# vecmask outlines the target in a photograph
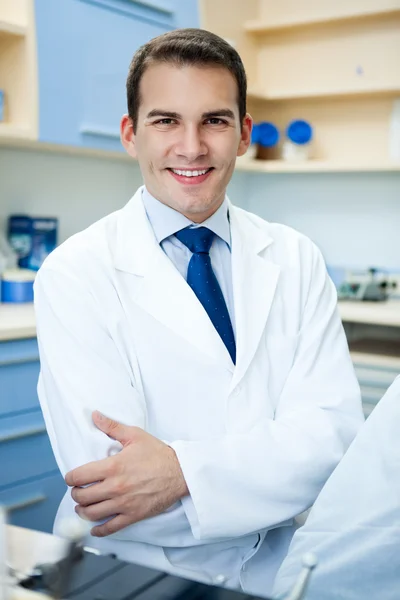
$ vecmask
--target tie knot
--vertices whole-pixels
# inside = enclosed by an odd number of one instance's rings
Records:
[[[175,233],[175,235],[179,241],[185,245],[193,254],[205,253],[209,253],[215,235],[212,231],[205,227],[192,228],[188,227]]]

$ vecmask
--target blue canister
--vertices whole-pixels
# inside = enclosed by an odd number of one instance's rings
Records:
[[[270,148],[276,146],[279,141],[279,130],[273,123],[264,121],[258,124],[258,136],[259,138],[258,142],[262,147],[266,148]]]
[[[259,129],[258,133],[259,139],[258,143],[259,149],[258,154],[258,158],[266,160],[275,160],[279,158],[278,145],[280,137],[279,131],[277,127],[271,122],[264,121],[259,123]]]
[[[253,123],[253,125],[251,133],[251,145],[254,144],[258,144],[260,141],[260,124]]]
[[[11,269],[6,271],[2,274],[1,285],[1,302],[6,303],[29,303],[33,302],[34,295],[33,292],[33,286],[36,272],[26,269]]]
[[[292,120],[287,127],[286,134],[288,139],[292,142],[296,144],[301,145],[307,144],[312,141],[313,131],[311,125],[307,121],[303,120]]]
[[[311,143],[313,136],[313,130],[311,125],[307,121],[298,119],[290,122],[286,130],[286,138],[284,141],[282,148],[282,159],[288,161],[305,161],[311,158]]]

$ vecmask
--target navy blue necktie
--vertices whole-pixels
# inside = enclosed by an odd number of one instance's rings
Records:
[[[228,350],[234,364],[236,361],[236,345],[232,325],[225,301],[219,284],[212,268],[209,252],[215,235],[212,231],[205,227],[187,228],[178,231],[175,235],[193,254],[188,265],[187,282],[194,292],[206,311],[214,326]]]

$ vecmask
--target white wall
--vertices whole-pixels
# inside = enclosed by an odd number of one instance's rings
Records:
[[[249,183],[249,190],[246,208],[269,220],[285,223],[301,231],[313,239],[323,251],[327,264],[361,269],[370,266],[384,267],[400,272],[400,172],[388,173],[297,174],[261,175],[247,175]]]
[[[340,174],[296,174],[263,175],[237,172],[228,191],[233,202],[258,214],[269,220],[286,223],[310,236],[321,248],[328,264],[362,268],[373,265],[400,271],[400,173]],[[124,205],[141,183],[141,174],[135,162],[12,148],[0,148],[0,223],[11,213],[24,212],[39,216],[57,216],[60,220],[60,241],[112,211]]]

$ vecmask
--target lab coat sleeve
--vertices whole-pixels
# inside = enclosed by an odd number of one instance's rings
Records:
[[[312,575],[307,595],[307,600],[351,600],[373,598],[381,600],[398,600],[400,584],[400,560],[399,556],[400,440],[399,432],[400,412],[400,377],[398,377],[377,405],[319,495],[304,526],[295,533],[288,555],[282,563],[274,584],[274,596],[284,597],[292,587],[301,569],[302,556],[309,551],[317,555],[318,565]]]
[[[69,471],[88,462],[103,459],[121,449],[121,445],[109,438],[94,426],[91,415],[93,410],[98,410],[111,418],[126,424],[144,427],[146,417],[144,401],[137,389],[129,365],[119,352],[107,329],[106,320],[101,313],[101,309],[85,283],[85,276],[72,273],[70,269],[48,267],[45,262],[35,281],[35,307],[41,368],[38,386],[38,394],[52,446],[58,465],[63,476]]]
[[[119,350],[107,328],[109,317],[101,312],[105,303],[97,300],[91,292],[88,283],[89,276],[81,270],[77,273],[73,273],[69,264],[65,266],[61,260],[52,260],[49,267],[46,262],[38,274],[35,283],[35,307],[41,367],[38,389],[39,397],[53,451],[62,475],[79,466],[115,454],[122,449],[121,445],[96,428],[92,421],[92,411],[98,410],[109,417],[126,425],[134,425],[146,429],[146,408],[144,396],[135,380],[133,366],[129,364],[125,352]],[[170,538],[175,532],[175,512],[181,507],[178,503],[164,513],[129,526],[109,537],[118,540],[151,543],[168,544]],[[132,338],[130,346],[135,345]],[[131,361],[135,360],[132,352]]]
[[[190,493],[183,501],[193,534],[198,539],[213,539],[219,537],[234,537],[278,526],[291,520],[312,505],[324,484],[350,444],[363,421],[360,392],[351,361],[345,336],[337,308],[337,293],[327,273],[320,251],[313,247],[312,273],[304,306],[294,361],[278,401],[274,419],[265,418],[257,423],[245,434],[229,433],[215,440],[197,441],[174,440],[171,444],[179,459]]]

